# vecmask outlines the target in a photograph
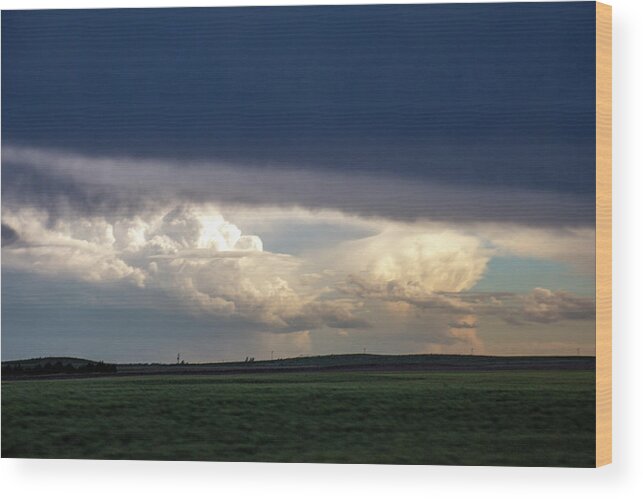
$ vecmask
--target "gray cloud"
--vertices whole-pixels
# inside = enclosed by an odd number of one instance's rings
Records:
[[[430,310],[455,316],[462,314],[474,314],[483,320],[487,317],[500,317],[509,325],[520,326],[530,323],[548,324],[565,321],[590,321],[595,319],[595,301],[591,298],[564,291],[553,291],[542,288],[536,288],[528,294],[522,294],[506,292],[448,292],[438,291],[418,293],[412,288],[401,286],[397,282],[379,283],[351,275],[337,288],[345,293],[371,300],[407,304],[418,310]],[[478,320],[457,318],[448,322],[448,327],[456,329],[476,329],[479,325]]]
[[[461,329],[476,329],[478,326],[477,322],[476,322],[472,320],[468,320],[462,319],[464,320],[458,320],[449,322],[449,324],[448,324],[450,328]]]
[[[393,176],[299,169],[244,167],[238,165],[218,163],[184,163],[126,158],[95,158],[43,149],[3,146],[3,195],[6,202],[24,202],[37,203],[53,212],[68,207],[88,213],[111,211],[127,212],[142,205],[157,205],[171,199],[180,199],[195,202],[213,201],[233,204],[299,206],[311,209],[329,208],[365,216],[378,216],[400,220],[428,219],[455,222],[490,221],[509,221],[528,225],[551,226],[594,226],[594,203],[581,196],[514,189],[436,183],[422,180],[399,179]]]
[[[13,228],[8,225],[3,223],[1,226],[1,235],[2,247],[9,246],[15,243],[19,240],[19,236],[17,232]]]
[[[474,312],[473,306],[460,298],[459,293],[449,293],[431,292],[403,285],[396,281],[385,282],[380,283],[354,275],[349,275],[344,283],[339,285],[338,289],[345,293],[367,299],[389,302],[401,302],[425,310],[436,310],[460,314]]]
[[[554,291],[543,288],[535,288],[529,293],[524,294],[504,292],[493,292],[487,293],[465,292],[456,294],[461,301],[470,305],[472,310],[481,317],[488,316],[496,316],[501,318],[508,324],[514,326],[520,326],[530,323],[548,324],[565,321],[593,321],[595,317],[595,302],[592,298],[565,291]]]
[[[141,193],[136,196],[136,190],[131,187],[126,190],[88,182],[83,182],[64,172],[48,168],[46,162],[31,164],[27,162],[14,162],[6,156],[10,156],[3,147],[2,176],[2,201],[5,206],[32,205],[46,210],[53,217],[63,216],[70,211],[85,215],[95,215],[116,212],[130,216],[153,203]]]
[[[541,288],[535,288],[530,294],[521,297],[522,304],[518,319],[521,320],[546,324],[566,320],[593,320],[595,317],[595,302],[590,298],[580,296],[564,291],[553,291]]]

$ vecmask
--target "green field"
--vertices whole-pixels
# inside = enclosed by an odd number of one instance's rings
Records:
[[[360,373],[356,372],[222,375],[142,376],[137,377],[3,382],[2,386],[2,457],[308,462],[492,465],[555,466],[593,466],[595,414],[594,371],[546,371]]]

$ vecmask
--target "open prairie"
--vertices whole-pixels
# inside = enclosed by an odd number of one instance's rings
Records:
[[[2,457],[304,462],[492,465],[550,466],[594,466],[595,376],[593,369],[549,370],[443,371],[365,371],[133,376],[3,382],[2,390]]]

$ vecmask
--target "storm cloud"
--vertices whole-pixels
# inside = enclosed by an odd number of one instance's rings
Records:
[[[443,184],[429,180],[411,180],[393,176],[304,169],[273,168],[268,169],[214,162],[174,162],[165,160],[118,157],[92,157],[70,153],[5,145],[3,149],[3,197],[5,204],[27,200],[55,213],[68,206],[88,213],[119,210],[131,212],[133,207],[163,203],[168,199],[174,200],[289,207],[298,206],[310,209],[332,209],[363,216],[375,216],[399,220],[427,219],[457,223],[476,222],[506,222],[540,226],[593,226],[594,200],[571,193],[541,192],[512,188]],[[404,202],[400,202],[400,193],[404,193]]]
[[[2,247],[11,245],[19,240],[19,236],[17,232],[10,226],[3,223],[1,226]]]

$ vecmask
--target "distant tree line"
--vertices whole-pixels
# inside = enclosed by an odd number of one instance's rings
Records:
[[[43,364],[41,363],[34,365],[32,364],[24,366],[19,363],[6,364],[2,365],[2,375],[16,376],[25,375],[67,374],[82,373],[115,373],[117,369],[115,364],[109,364],[101,361],[97,362],[90,362],[76,366],[71,363],[64,364],[60,361],[54,363],[48,362]]]

